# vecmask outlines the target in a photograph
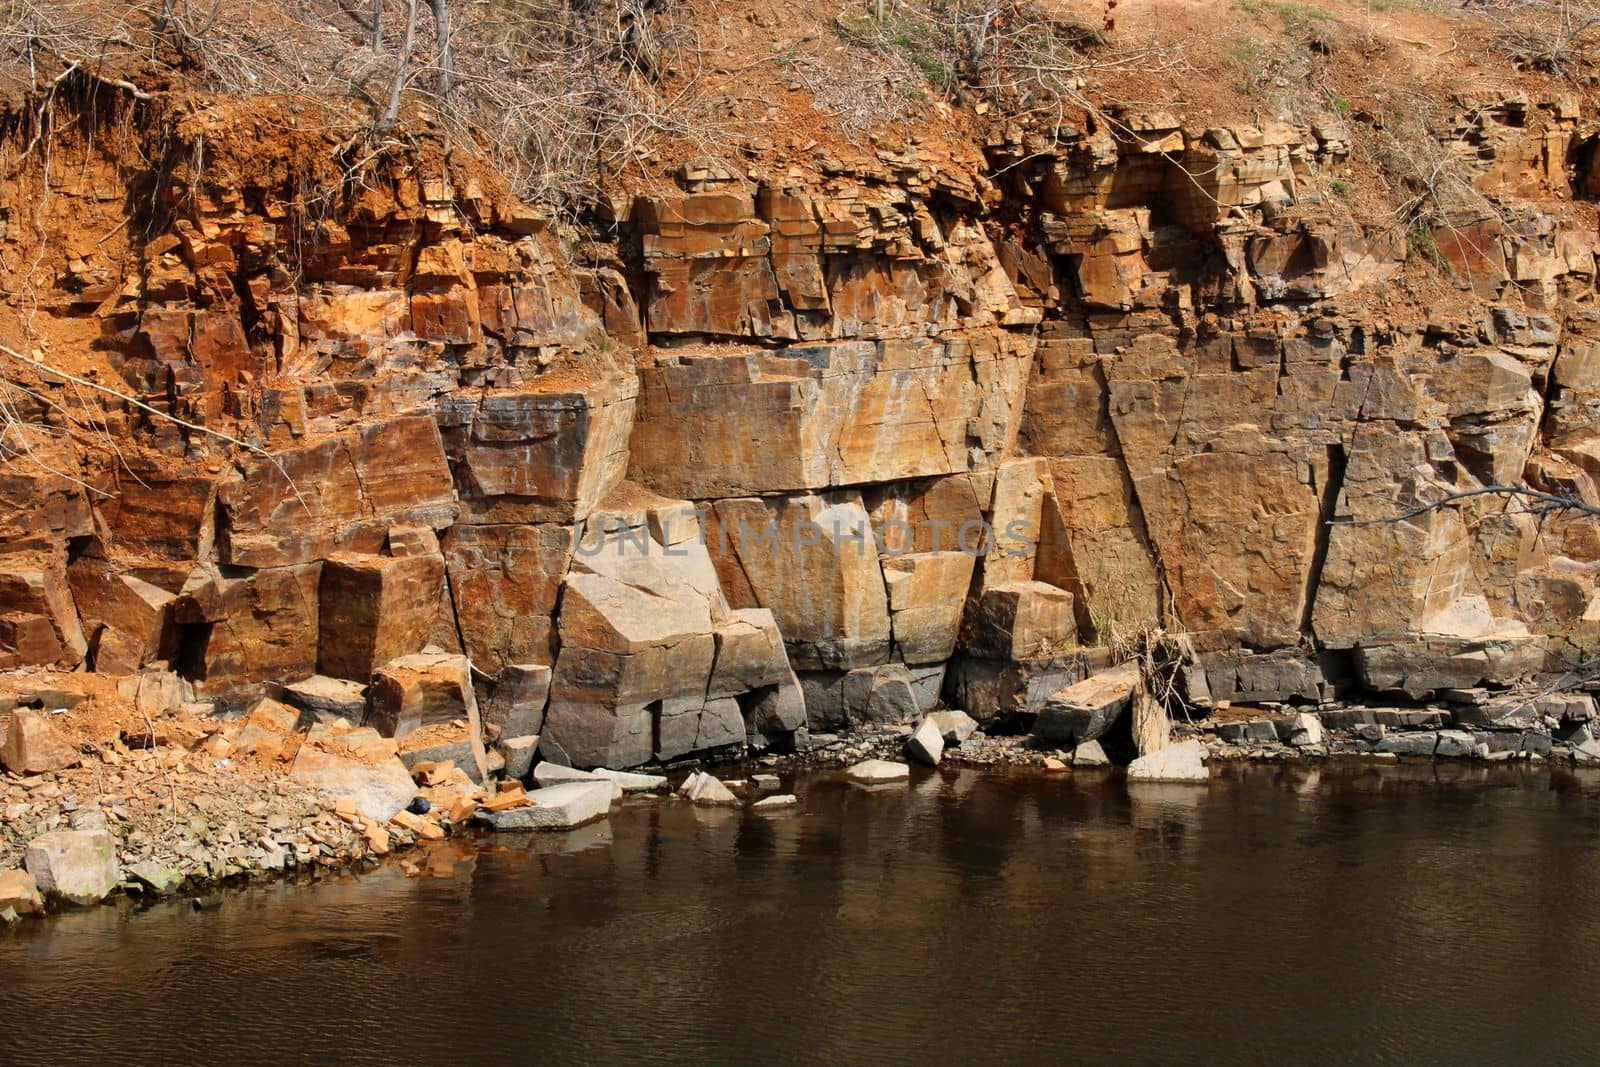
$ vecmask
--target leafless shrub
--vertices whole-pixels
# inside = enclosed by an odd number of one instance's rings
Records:
[[[1600,7],[1587,0],[1509,0],[1493,7],[1485,6],[1476,14],[1495,28],[1497,47],[1519,68],[1569,76],[1594,65],[1596,40],[1600,40]]]
[[[368,0],[166,0],[111,4],[99,0],[5,0],[0,3],[0,61],[38,90],[70,66],[133,89],[176,68],[187,84],[228,95],[277,94],[325,102],[363,101],[367,115],[349,121],[354,134],[364,125],[376,140],[384,139],[408,107],[418,108],[453,137],[475,143],[502,164],[518,193],[568,209],[595,193],[598,176],[648,154],[657,139],[704,140],[714,128],[697,92],[698,43],[673,12],[700,0],[661,5],[657,0],[495,0],[467,5],[457,0],[389,0],[387,11]]]

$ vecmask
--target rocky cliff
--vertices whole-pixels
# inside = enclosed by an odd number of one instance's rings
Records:
[[[0,475],[0,669],[83,671],[121,678],[174,673],[196,698],[231,711],[314,676],[354,683],[355,717],[390,684],[378,721],[392,734],[470,715],[493,735],[539,736],[541,753],[578,765],[629,766],[752,745],[778,749],[864,721],[902,721],[945,701],[986,721],[1026,719],[1051,694],[1159,630],[1179,638],[1187,704],[1326,703],[1359,691],[1409,698],[1518,683],[1585,666],[1600,649],[1595,520],[1486,487],[1532,490],[1600,506],[1600,322],[1595,314],[1594,107],[1558,84],[1497,99],[1455,99],[1445,150],[1473,193],[1428,226],[1362,221],[1344,205],[1354,130],[1335,113],[1312,121],[1189,122],[1180,112],[1105,106],[1045,127],[993,115],[965,147],[910,137],[857,149],[789,146],[747,165],[697,156],[562,219],[523,203],[472,152],[421,138],[366,153],[325,133],[293,100],[147,99],[113,83],[69,79],[48,103],[51,153],[37,152],[45,111],[35,96],[0,122],[0,270],[8,281],[4,462]],[[454,697],[392,677],[425,648],[452,654]]]

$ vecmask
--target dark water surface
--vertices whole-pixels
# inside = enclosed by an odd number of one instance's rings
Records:
[[[780,817],[694,809],[680,802],[628,804],[604,824],[570,835],[489,838],[480,850],[453,842],[409,858],[428,870],[412,878],[396,863],[360,877],[229,892],[215,910],[96,908],[0,933],[0,1063],[1024,1063],[1600,1063],[1600,848],[1600,776],[1443,766],[1414,772],[1252,768],[1195,786],[1131,787],[1113,777],[1046,779],[950,770],[918,775],[909,787],[869,793],[819,777],[800,782],[803,809]]]

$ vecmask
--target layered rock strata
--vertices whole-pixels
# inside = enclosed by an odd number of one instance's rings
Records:
[[[563,232],[458,163],[392,156],[315,221],[294,196],[294,158],[256,178],[178,163],[117,267],[64,263],[46,312],[115,368],[118,393],[97,416],[128,453],[75,452],[44,433],[0,475],[0,666],[179,673],[202,699],[236,709],[314,676],[367,686],[365,720],[398,739],[432,722],[419,672],[450,672],[452,721],[494,738],[539,738],[540,752],[572,766],[630,766],[740,748],[803,745],[807,731],[915,718],[945,701],[983,720],[1032,713],[1150,627],[1184,635],[1190,703],[1324,702],[1356,690],[1425,696],[1445,688],[1500,687],[1586,662],[1600,646],[1600,538],[1582,517],[1533,515],[1496,493],[1427,506],[1492,485],[1547,490],[1600,506],[1600,322],[1593,313],[1595,239],[1561,205],[1589,193],[1587,121],[1568,99],[1472,108],[1457,135],[1493,217],[1454,220],[1431,238],[1458,300],[1431,319],[1390,312],[1382,296],[1409,252],[1403,237],[1353,222],[1328,191],[1351,135],[1334,125],[1188,129],[1172,115],[1125,115],[1115,128],[997,131],[989,146],[992,179],[912,148],[814,180],[754,179],[712,162],[685,165],[674,188],[627,197],[587,232]],[[120,221],[95,185],[128,181],[106,143],[83,145],[85,182],[56,191],[92,221]],[[24,363],[37,388],[21,422],[48,426],[74,381]],[[39,348],[42,365],[81,365]]]

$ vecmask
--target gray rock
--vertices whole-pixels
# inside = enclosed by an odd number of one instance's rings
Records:
[[[145,860],[129,865],[126,869],[127,873],[150,891],[158,895],[169,895],[175,892],[184,879],[181,873],[175,868],[162,865],[152,860]]]
[[[538,734],[524,736],[502,738],[495,746],[505,762],[501,772],[506,779],[519,781],[526,778],[533,765],[539,741]]]
[[[569,830],[606,817],[612,802],[612,785],[604,781],[573,781],[530,791],[527,795],[532,805],[496,812],[478,811],[473,818],[498,831],[552,830]]]
[[[909,776],[909,768],[906,764],[878,759],[870,759],[855,764],[846,770],[847,777],[856,782],[864,784],[880,784],[907,780]]]
[[[944,747],[943,734],[938,724],[930,717],[924,719],[906,743],[906,752],[910,758],[930,766],[937,766],[942,758]]]
[[[800,804],[797,796],[790,794],[781,794],[766,797],[756,802],[753,806],[755,811],[762,812],[780,811],[792,808]]]
[[[1444,730],[1438,732],[1438,743],[1434,753],[1437,758],[1465,758],[1475,755],[1478,742],[1472,734],[1457,730]]]
[[[597,782],[604,783],[610,791],[613,799],[620,799],[624,791],[621,785],[592,771],[577,769],[547,760],[539,763],[533,768],[532,779],[537,786],[546,787],[575,782]]]
[[[1504,729],[1533,727],[1539,725],[1541,716],[1538,706],[1531,700],[1519,697],[1496,697],[1475,705],[1460,707],[1455,710],[1454,719],[1462,724]]]
[[[631,767],[647,763],[654,754],[654,719],[648,705],[629,705],[614,707],[581,701],[552,698],[546,710],[541,737],[541,754],[569,766],[594,767]]]
[[[110,829],[106,815],[102,811],[94,809],[86,809],[73,812],[69,818],[69,827],[74,830],[97,830],[106,831]]]
[[[947,746],[958,745],[970,738],[978,729],[978,722],[963,710],[945,710],[931,713],[927,718],[937,725]]]
[[[1102,736],[1131,705],[1133,693],[1138,681],[1138,665],[1130,663],[1108,671],[1104,671],[1059,690],[1048,697],[1038,712],[1032,734],[1041,741],[1050,744],[1077,744]]]
[[[1539,731],[1525,731],[1522,735],[1521,750],[1533,755],[1548,756],[1553,750],[1553,740],[1549,732]]]
[[[1079,745],[1073,750],[1071,762],[1073,766],[1078,767],[1092,768],[1109,766],[1111,762],[1098,741],[1088,741]]]
[[[120,882],[115,839],[105,830],[64,830],[41,835],[30,842],[25,853],[25,867],[43,894],[81,905],[97,903],[113,891]]]
[[[1325,737],[1322,722],[1318,716],[1312,713],[1299,713],[1293,721],[1293,726],[1287,739],[1288,743],[1297,747],[1302,747],[1323,744]]]
[[[1417,756],[1433,756],[1438,746],[1439,734],[1435,731],[1392,734],[1385,737],[1378,743],[1377,751],[1396,755]]]
[[[669,781],[665,776],[613,770],[605,768],[597,768],[593,773],[597,776],[611,781],[620,786],[624,793],[642,793],[659,791],[667,787]]]
[[[696,771],[687,778],[678,789],[679,794],[693,803],[706,806],[735,805],[740,803],[739,799],[717,778],[703,771]]]
[[[1173,745],[1135,760],[1128,767],[1128,778],[1133,781],[1186,782],[1202,782],[1208,780],[1209,772],[1204,763],[1205,748],[1197,739]]]
[[[502,736],[532,736],[541,733],[552,676],[552,667],[533,664],[509,664],[501,669],[499,677],[488,697],[480,706],[483,724],[500,726]]]

